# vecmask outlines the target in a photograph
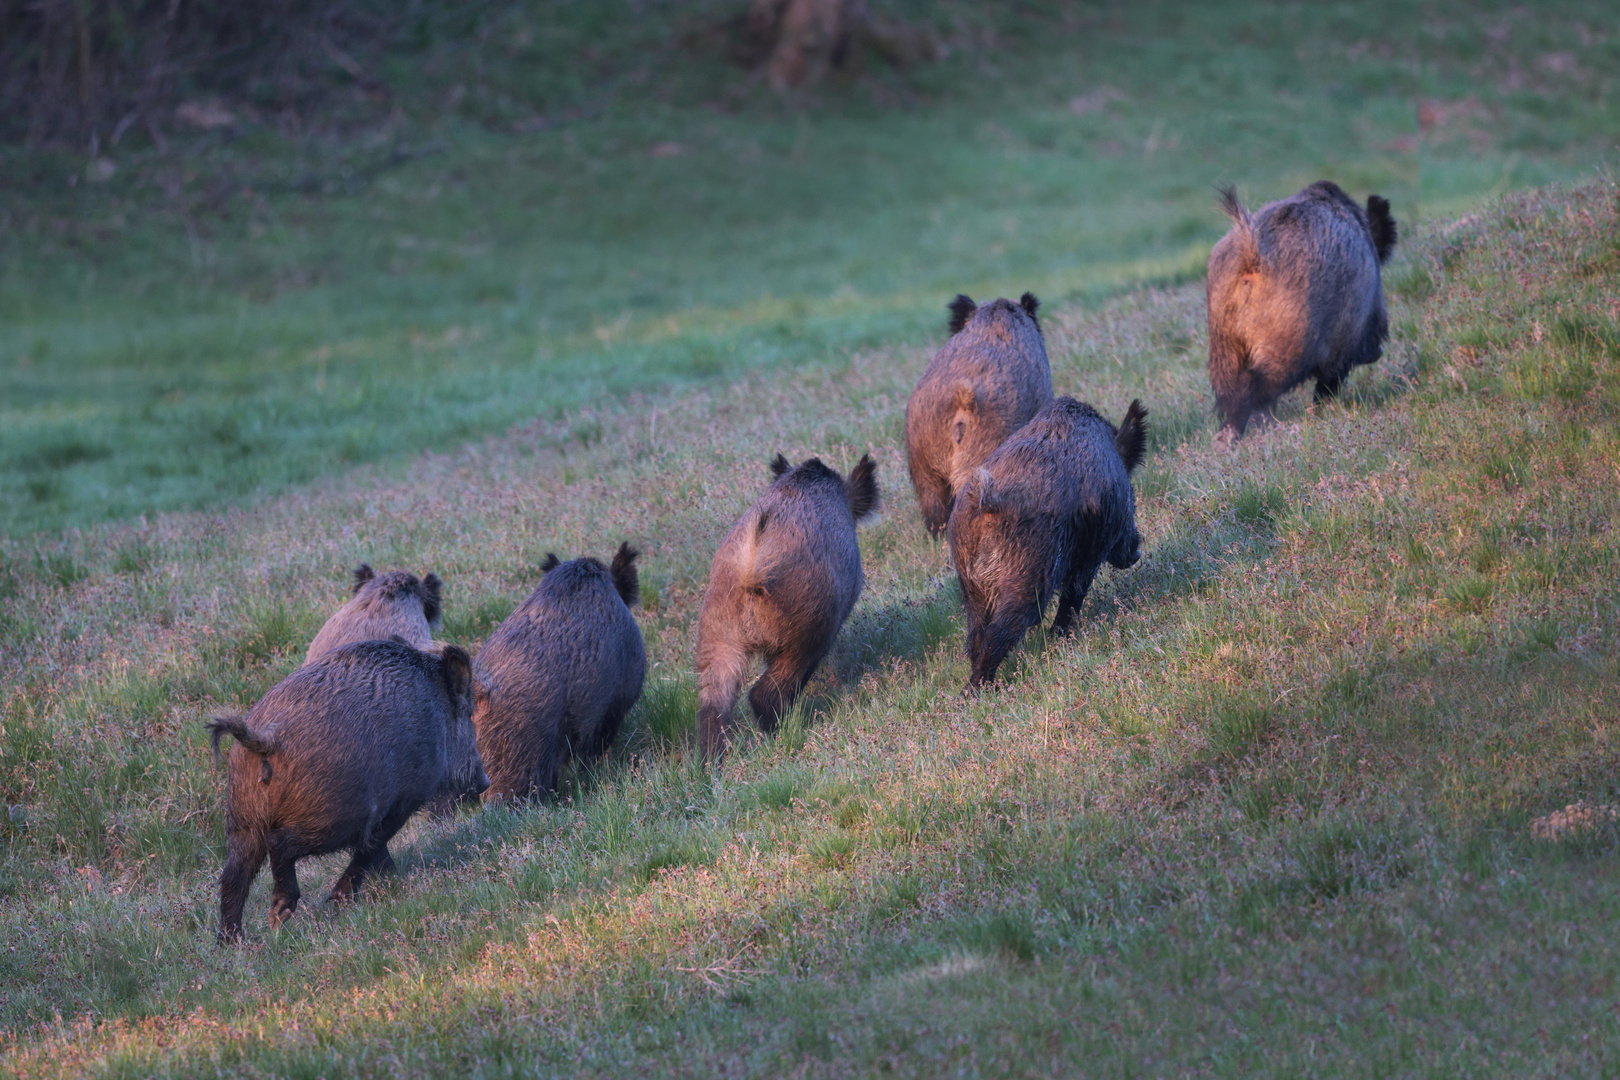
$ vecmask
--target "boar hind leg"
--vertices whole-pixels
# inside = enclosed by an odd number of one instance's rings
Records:
[[[219,939],[222,944],[238,940],[241,933],[241,916],[253,880],[266,858],[266,847],[262,837],[253,833],[236,833],[229,836],[227,858],[220,881],[221,919]]]
[[[972,671],[969,688],[980,687],[994,680],[1000,665],[1011,650],[1021,640],[1031,621],[1022,607],[999,610],[994,619],[983,627],[981,632],[970,642],[970,656]],[[1035,621],[1039,621],[1040,611],[1035,611]]]
[[[770,659],[763,674],[753,687],[749,696],[750,704],[760,730],[767,734],[773,733],[782,714],[788,710],[818,666],[823,654],[786,651]]]
[[[702,754],[706,758],[715,758],[724,752],[727,728],[735,708],[748,658],[745,652],[729,645],[706,658],[699,672],[698,695],[699,699],[698,722]]]
[[[269,857],[274,885],[269,914],[269,924],[273,929],[278,928],[294,914],[301,894],[296,874],[296,860],[299,854],[295,847],[294,837],[284,831],[277,831],[268,838]]]
[[[1071,573],[1062,586],[1057,610],[1051,632],[1055,635],[1066,635],[1072,632],[1078,612],[1083,603],[1097,572],[1098,566],[1094,565],[1087,569],[1081,569]]]

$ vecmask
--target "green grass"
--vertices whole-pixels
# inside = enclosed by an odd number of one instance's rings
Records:
[[[1611,821],[1552,842],[1533,838],[1529,822],[1572,803],[1620,803],[1614,768],[1620,440],[1617,356],[1595,355],[1597,389],[1573,400],[1529,377],[1567,361],[1543,329],[1561,312],[1607,331],[1619,272],[1583,270],[1620,235],[1620,191],[1607,181],[1504,198],[1482,212],[1461,254],[1447,225],[1409,232],[1398,265],[1428,265],[1435,287],[1421,300],[1395,299],[1390,354],[1330,408],[1310,410],[1303,390],[1232,451],[1216,447],[1207,415],[1154,444],[1159,490],[1139,500],[1144,562],[1099,580],[1072,640],[1030,635],[996,690],[966,699],[961,619],[942,546],[925,535],[903,477],[897,415],[928,351],[916,344],[854,352],[843,364],[672,398],[645,412],[611,404],[573,416],[601,433],[565,457],[537,452],[540,434],[523,431],[394,479],[292,494],[222,515],[177,515],[5,548],[8,665],[0,685],[0,1059],[18,1076],[420,1072],[630,1075],[1142,1072],[1235,1075],[1613,1071],[1619,833]],[[339,910],[312,904],[276,933],[263,923],[268,881],[249,899],[246,947],[214,946],[222,774],[198,721],[251,702],[293,666],[357,560],[435,569],[446,578],[447,637],[472,644],[531,587],[540,552],[608,554],[622,537],[638,542],[657,598],[639,612],[653,673],[616,749],[548,806],[413,820],[394,845],[401,871]],[[869,588],[833,653],[777,739],[749,739],[721,765],[696,760],[691,629],[714,543],[767,477],[768,449],[850,462],[868,448],[879,458],[887,512],[861,535]],[[1055,383],[1117,413],[1135,395],[1169,416],[1199,415],[1201,289],[1197,283],[1047,310]],[[1422,361],[1488,335],[1493,347],[1459,379]],[[343,865],[335,855],[301,869],[312,902]],[[773,417],[765,447],[753,418]]]
[[[1016,37],[914,74],[912,113],[865,100],[904,85],[881,71],[832,87],[798,113],[741,94],[693,131],[793,133],[771,182],[798,175],[802,218],[732,226],[765,254],[735,263],[693,241],[691,264],[725,273],[630,319],[624,334],[667,318],[742,342],[787,319],[780,346],[658,394],[606,398],[582,371],[656,355],[652,342],[528,324],[522,364],[501,367],[520,332],[452,294],[416,369],[354,346],[379,393],[436,393],[459,378],[548,378],[528,347],[543,340],[580,396],[525,399],[525,410],[569,408],[515,429],[434,427],[460,410],[376,427],[413,459],[372,470],[309,466],[328,480],[202,512],[131,517],[112,500],[68,502],[93,471],[209,433],[210,413],[124,435],[55,389],[26,407],[63,428],[30,443],[27,476],[58,479],[61,497],[0,540],[0,863],[0,1067],[9,1075],[1159,1075],[1608,1074],[1616,1071],[1620,831],[1612,821],[1548,842],[1529,823],[1572,803],[1619,804],[1620,521],[1620,190],[1608,178],[1476,201],[1489,187],[1582,167],[1603,96],[1610,46],[1555,14],[1277,7],[1242,16],[1155,6],[1127,15],[1053,8],[1045,32],[1098,66],[1075,73]],[[361,560],[445,578],[444,638],[474,647],[534,586],[543,554],[608,556],[626,538],[643,550],[647,688],[605,761],[567,776],[556,804],[413,819],[392,845],[400,869],[339,909],[318,904],[345,856],[302,865],[307,906],[278,932],[264,924],[269,876],[255,883],[241,949],[215,946],[223,777],[200,721],[250,704],[295,666]],[[1230,160],[1184,117],[1205,116],[1283,190],[1315,174],[1337,123],[1346,149],[1381,139],[1349,121],[1422,95],[1458,99],[1465,76],[1492,119],[1387,156],[1411,183],[1457,184],[1402,221],[1387,356],[1323,408],[1299,391],[1231,451],[1213,445],[1197,258],[1145,288],[1128,288],[1132,227],[1208,208],[1207,176],[1178,196],[1133,158],[1137,182],[1036,212],[1038,188],[1010,189],[1008,214],[1055,222],[1051,235],[1002,230],[1001,270],[968,224],[959,261],[905,250],[910,185],[1026,183],[1039,167],[1105,180],[1102,163],[1013,139],[1039,114],[1148,137],[1144,100],[1166,115],[1150,165],[1188,176]],[[962,617],[946,549],[923,531],[899,450],[902,407],[935,339],[947,265],[1002,293],[1039,271],[1055,386],[1116,416],[1137,396],[1152,410],[1151,450],[1138,491],[1144,560],[1099,578],[1072,639],[1030,634],[992,691],[966,699]],[[886,511],[861,537],[867,592],[776,739],[749,738],[721,764],[697,760],[693,626],[715,544],[760,489],[775,451],[848,465],[869,450],[879,461]],[[156,349],[206,373],[241,360],[221,326],[312,335],[311,311],[340,296],[325,378],[362,321],[409,309],[406,286],[472,289],[478,261],[374,283],[342,237],[382,194],[266,195],[311,216],[297,258],[321,252],[333,278],[234,306],[260,275],[221,217],[205,219],[213,278],[106,284],[118,259],[173,257],[159,230],[108,241],[89,293],[53,292],[73,267],[6,271],[7,334],[46,336],[73,392],[123,355],[60,342],[144,310]],[[627,274],[631,254],[694,237],[674,212],[626,221],[612,244],[579,254],[580,282]],[[609,111],[545,139],[603,149],[646,120]],[[1128,94],[1104,115],[1068,111],[1069,85],[1102,71]],[[867,189],[889,147],[957,170]],[[835,160],[870,199],[843,217],[815,200]],[[253,389],[238,440],[300,417]],[[450,157],[523,144],[444,121]],[[650,162],[690,170],[675,202],[713,183],[696,152]],[[965,72],[986,95],[1028,93],[1000,113],[956,95]],[[1063,248],[1064,213],[1094,217],[1091,247]],[[290,437],[239,459],[288,469]],[[865,257],[861,293],[838,297],[836,277]],[[1523,50],[1515,89],[1496,84],[1505,50]],[[42,242],[44,227],[8,237],[1,261]],[[196,150],[211,170],[245,151],[233,143]],[[264,154],[353,153],[342,140]],[[910,135],[952,121],[960,146]],[[562,215],[577,244],[603,221]],[[439,198],[500,209],[444,184]],[[468,168],[466,185],[517,183]],[[1171,239],[1191,252],[1219,230]]]
[[[800,101],[783,104],[725,60],[726,4],[505,4],[463,11],[426,5],[364,64],[392,88],[390,109],[347,109],[288,122],[261,111],[230,135],[178,136],[161,152],[135,128],[109,155],[118,169],[105,185],[86,182],[83,155],[63,149],[0,151],[0,536],[249,501],[376,461],[395,479],[435,453],[527,424],[544,452],[572,453],[601,434],[569,417],[601,402],[725,385],[752,371],[840,367],[853,352],[937,340],[949,296],[1037,293],[1051,303],[1093,302],[1137,283],[1192,280],[1222,227],[1210,185],[1236,180],[1252,201],[1285,194],[1321,176],[1390,196],[1404,229],[1460,212],[1505,189],[1582,176],[1613,149],[1615,43],[1599,33],[1607,6],[1574,0],[1527,9],[1471,5],[954,5],[941,0],[896,8],[941,28],[952,51],[944,61],[898,72],[873,62]],[[1529,369],[1527,393],[1584,394],[1614,337],[1550,319],[1549,341],[1575,341],[1562,366]],[[1409,263],[1392,271],[1392,293],[1417,301],[1433,288],[1431,269]],[[1189,402],[1182,415],[1155,417],[1187,431],[1208,405]],[[554,126],[515,131],[539,115]]]

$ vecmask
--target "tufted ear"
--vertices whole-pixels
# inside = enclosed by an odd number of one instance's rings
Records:
[[[1033,293],[1026,291],[1020,299],[1020,305],[1035,324],[1037,329],[1041,329],[1037,313],[1039,306],[1039,300]]]
[[[880,506],[880,493],[876,476],[877,464],[868,454],[863,456],[848,476],[846,489],[849,508],[855,521],[860,522],[870,517],[878,511]]]
[[[422,580],[423,604],[425,618],[431,624],[437,624],[442,611],[442,581],[436,574],[428,572]]]
[[[626,542],[623,542],[612,560],[611,573],[616,590],[626,606],[634,606],[639,598],[639,577],[635,562],[640,553]]]
[[[352,594],[357,594],[366,583],[374,579],[375,573],[371,565],[363,563],[353,571],[353,577]]]
[[[547,574],[561,564],[561,561],[555,553],[548,552],[545,559],[540,566],[541,574]]]
[[[770,464],[770,468],[774,477],[780,477],[791,469],[791,465],[787,459],[781,453],[777,453],[773,458]]]
[[[977,309],[976,303],[969,297],[964,294],[959,294],[947,307],[951,314],[948,323],[949,332],[953,335],[961,331],[967,321]]]
[[[441,667],[441,676],[451,700],[470,709],[473,699],[474,682],[469,654],[459,646],[445,645],[440,655]]]

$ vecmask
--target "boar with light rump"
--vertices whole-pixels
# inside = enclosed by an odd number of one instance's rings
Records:
[[[440,623],[442,581],[432,572],[420,579],[408,572],[394,571],[377,575],[369,564],[362,564],[354,572],[351,599],[325,623],[307,651],[305,664],[312,663],[344,645],[370,640],[388,640],[397,636],[414,647],[431,651],[436,648],[431,635]]]
[[[543,578],[529,597],[497,628],[475,657],[476,701],[474,716],[479,748],[491,779],[485,802],[545,797],[555,790],[562,765],[571,758],[589,762],[609,749],[624,718],[641,695],[647,667],[642,633],[630,609],[638,599],[637,551],[623,543],[609,567],[589,556],[564,563],[550,553],[542,567]]]
[[[1088,405],[1066,396],[1053,400],[988,458],[959,495],[949,523],[948,537],[966,608],[968,653],[971,664],[970,689],[992,681],[1005,656],[1041,618],[1054,592],[1060,596],[1052,633],[1067,634],[1103,561],[1123,570],[1137,563],[1140,547],[1130,475],[1144,455],[1146,410],[1133,400],[1118,429]]]
[[[367,875],[394,869],[387,843],[413,813],[434,797],[480,791],[487,783],[475,745],[472,723],[473,679],[468,653],[453,645],[428,653],[398,639],[343,645],[277,683],[245,716],[218,716],[209,725],[216,753],[221,735],[235,738],[229,754],[226,812],[227,857],[220,881],[222,943],[240,937],[242,912],[254,877],[267,857],[275,880],[268,921],[274,929],[294,913],[300,897],[295,865],[300,858],[347,849],[353,857],[331,891],[331,901],[351,897]]]
[[[949,305],[951,337],[933,357],[907,403],[905,421],[907,465],[927,529],[936,536],[946,528],[956,495],[964,483],[1002,441],[1028,421],[1053,395],[1050,367],[1037,315],[1039,301],[1027,291],[1017,304],[1003,298],[981,306],[961,294]]]
[[[779,453],[770,465],[776,480],[725,536],[715,556],[699,616],[697,655],[700,739],[704,755],[712,757],[724,752],[728,728],[750,662],[763,657],[765,669],[748,696],[759,729],[770,734],[825,657],[865,585],[855,527],[877,513],[880,499],[874,460],[865,455],[846,478],[813,457],[794,467]]]
[[[1373,194],[1363,209],[1334,183],[1323,181],[1250,214],[1230,187],[1222,190],[1221,207],[1234,226],[1215,246],[1208,259],[1207,298],[1210,380],[1223,426],[1216,438],[1227,445],[1242,435],[1253,412],[1270,408],[1281,395],[1308,379],[1316,379],[1315,400],[1333,397],[1354,367],[1378,361],[1389,330],[1379,270],[1397,244],[1397,228],[1387,201]]]

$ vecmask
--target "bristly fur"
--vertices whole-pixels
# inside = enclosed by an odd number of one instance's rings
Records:
[[[228,734],[235,738],[246,750],[262,755],[267,755],[274,750],[274,739],[263,737],[248,727],[243,716],[239,714],[225,714],[214,717],[204,725],[210,733],[213,752],[217,757],[221,735]]]
[[[1037,313],[1040,301],[1032,292],[1025,291],[1020,298],[1020,304],[1035,324],[1038,331],[1040,330],[1040,323]]]
[[[775,455],[770,464],[770,468],[773,476],[778,477],[789,471],[792,467],[790,462],[780,453]]]
[[[1394,250],[1398,240],[1398,231],[1397,224],[1390,212],[1390,204],[1387,200],[1377,195],[1369,195],[1366,207],[1366,213],[1371,234],[1380,264],[1385,263]]]
[[[623,542],[612,560],[611,573],[617,592],[627,607],[635,606],[639,598],[639,577],[635,562],[640,553],[627,542]]]
[[[948,323],[948,328],[951,335],[958,333],[963,329],[967,321],[977,309],[977,305],[971,298],[964,294],[959,294],[947,306],[951,314]]]
[[[852,516],[856,522],[860,522],[877,512],[880,507],[880,494],[876,476],[877,464],[868,453],[863,456],[848,476],[847,498]]]
[[[1147,410],[1142,406],[1139,399],[1133,399],[1118,429],[1115,443],[1128,473],[1134,471],[1140,463],[1145,454]]]
[[[546,574],[561,564],[560,558],[554,553],[548,552],[540,567],[542,575]]]
[[[353,579],[352,594],[357,594],[364,585],[375,577],[375,572],[369,564],[363,563],[353,571]]]
[[[430,624],[436,624],[439,619],[442,609],[442,581],[436,574],[430,572],[423,578],[422,583],[424,595],[424,615]]]

